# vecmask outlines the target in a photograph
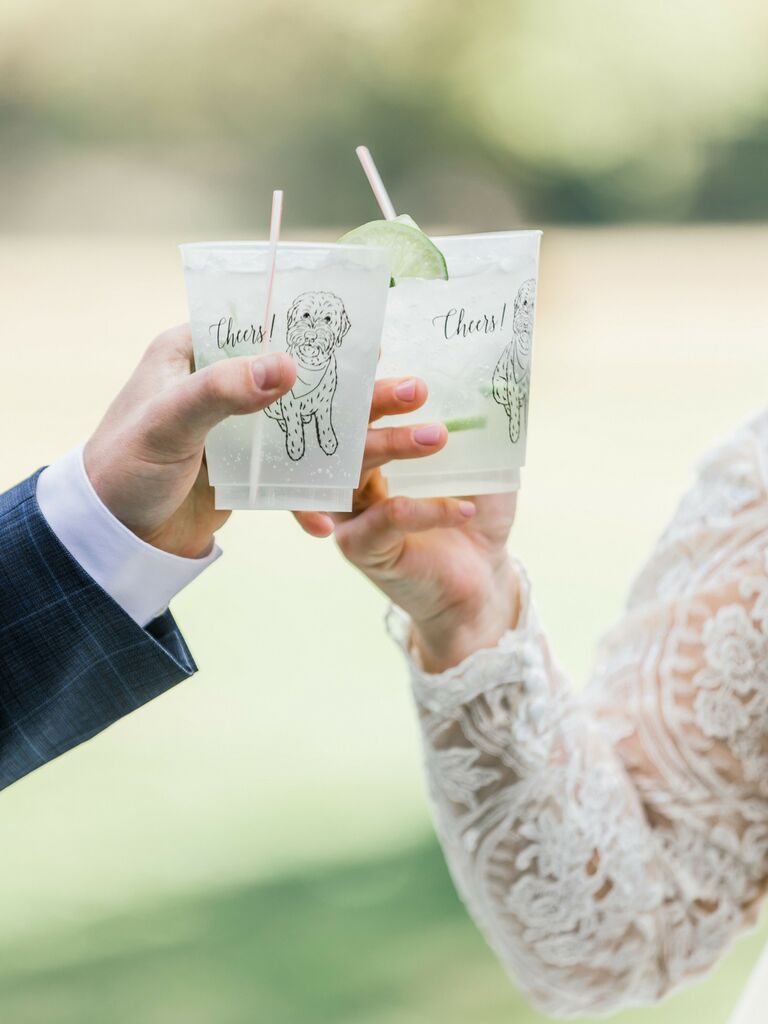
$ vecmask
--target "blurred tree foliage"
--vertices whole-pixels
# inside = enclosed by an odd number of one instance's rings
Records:
[[[0,10],[0,170],[9,192],[44,188],[46,172],[88,175],[88,167],[103,154],[188,181],[235,221],[263,209],[265,191],[277,183],[290,190],[292,219],[305,224],[343,224],[363,220],[374,212],[351,149],[363,140],[373,148],[398,205],[426,222],[502,226],[522,220],[590,221],[761,218],[768,214],[764,184],[768,161],[768,63],[765,59],[768,19],[765,0],[646,0],[642,3],[575,0],[392,0],[382,5],[345,0],[132,0],[4,0]],[[152,208],[151,178],[142,180],[148,207]],[[120,202],[114,201],[115,224],[120,220]],[[72,213],[88,220],[88,206]]]

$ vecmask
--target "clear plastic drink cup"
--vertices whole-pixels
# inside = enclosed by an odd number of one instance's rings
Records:
[[[428,403],[417,412],[394,418],[392,423],[443,422],[449,429],[449,440],[443,451],[426,459],[391,463],[383,469],[391,493],[419,497],[497,493],[519,489],[521,468],[525,462],[531,361],[540,231],[518,231],[433,238],[446,259],[449,279],[400,279],[389,294],[378,374],[382,377],[415,376],[425,379],[429,389]]]
[[[229,417],[210,432],[206,444],[207,473],[215,492],[216,507],[336,511],[351,511],[353,490],[359,481],[392,261],[386,249],[352,245],[279,243],[269,325],[269,350],[287,352],[296,362],[298,374],[293,390],[262,413]],[[221,359],[261,354],[270,255],[268,242],[220,242],[181,245],[197,370]],[[254,416],[263,417],[258,448],[258,486],[251,502],[251,467]]]

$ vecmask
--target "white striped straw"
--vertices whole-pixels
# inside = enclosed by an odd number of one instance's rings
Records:
[[[394,220],[397,216],[395,210],[368,148],[364,146],[357,146],[356,152],[381,211],[386,220]]]
[[[262,335],[261,354],[265,354],[269,349],[270,323],[277,254],[281,225],[283,202],[283,190],[273,191],[270,226],[268,256],[268,272]],[[258,490],[262,456],[264,413],[254,413],[250,468],[249,504],[254,507]]]

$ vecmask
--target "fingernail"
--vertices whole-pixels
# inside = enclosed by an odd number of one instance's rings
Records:
[[[433,446],[440,442],[443,429],[441,425],[430,425],[415,429],[413,432],[413,438],[416,443],[426,446]]]
[[[462,515],[468,518],[474,516],[476,509],[475,505],[471,502],[467,501],[459,501],[459,510]]]
[[[256,358],[252,365],[252,372],[254,381],[260,390],[270,390],[279,386],[282,380],[282,359],[278,354],[273,353]]]
[[[407,402],[413,401],[416,395],[416,381],[412,379],[399,383],[394,389],[394,393],[398,399]]]

